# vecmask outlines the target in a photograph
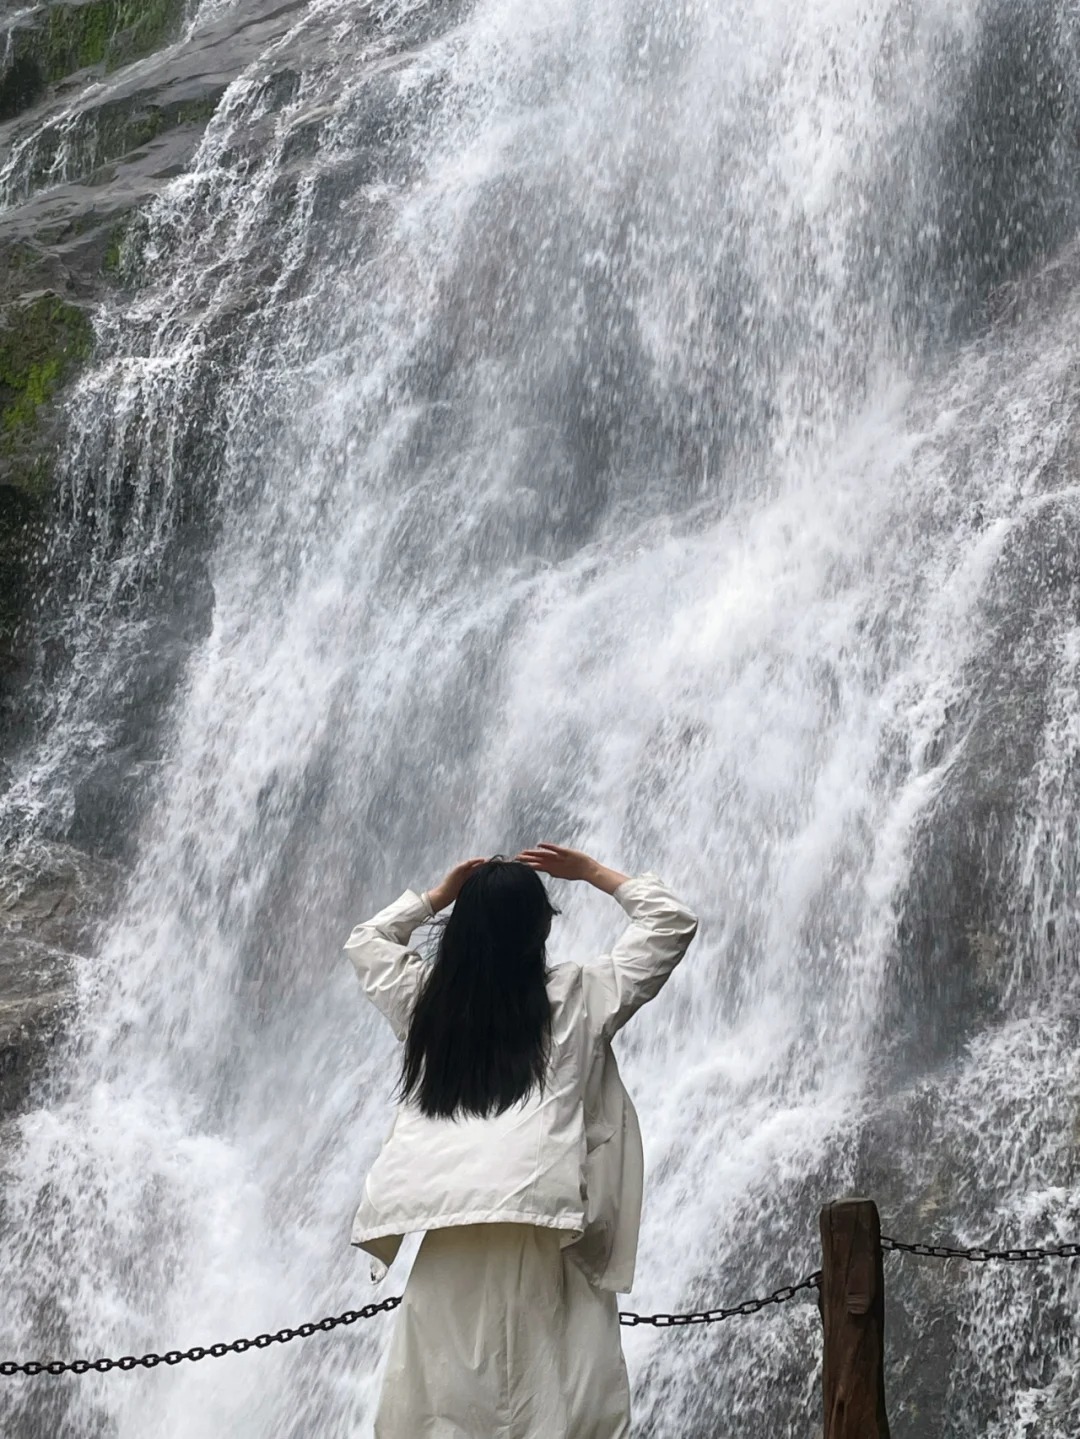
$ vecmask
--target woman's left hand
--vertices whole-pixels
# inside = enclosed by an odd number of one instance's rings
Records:
[[[427,891],[428,898],[434,911],[438,912],[456,900],[465,881],[475,870],[486,862],[486,858],[473,858],[457,864],[450,870],[439,884]]]

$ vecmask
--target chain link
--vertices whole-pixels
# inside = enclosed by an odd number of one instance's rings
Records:
[[[91,1371],[105,1373],[118,1369],[126,1372],[136,1368],[152,1369],[162,1364],[172,1366],[185,1361],[198,1361],[208,1357],[221,1357],[230,1353],[244,1353],[253,1348],[259,1349],[347,1326],[397,1308],[401,1302],[400,1295],[333,1317],[234,1341],[140,1356],[123,1356],[117,1359],[103,1358],[97,1360],[0,1362],[0,1377],[74,1374],[81,1375]],[[714,1323],[734,1316],[752,1314],[770,1305],[781,1304],[795,1297],[799,1292],[819,1285],[821,1272],[816,1272],[797,1284],[781,1287],[766,1297],[748,1300],[732,1308],[689,1313],[641,1315],[622,1311],[618,1317],[623,1326],[651,1325],[660,1328]]]
[[[307,1338],[318,1332],[328,1332],[395,1309],[402,1301],[398,1295],[379,1302],[368,1304],[357,1310],[349,1310],[339,1316],[304,1323],[295,1328],[284,1328],[274,1333],[264,1333],[250,1339],[241,1338],[229,1343],[219,1342],[205,1347],[196,1346],[184,1351],[170,1350],[162,1354],[151,1353],[139,1357],[128,1355],[117,1359],[103,1358],[97,1360],[0,1362],[0,1377],[9,1377],[20,1374],[30,1376],[45,1374],[56,1376],[66,1373],[82,1375],[90,1371],[105,1373],[115,1369],[129,1371],[138,1367],[151,1370],[161,1364],[175,1365],[183,1361],[196,1361],[209,1357],[218,1358],[230,1353],[243,1353],[252,1348],[262,1349],[298,1338]]]
[[[1058,1258],[1080,1258],[1080,1243],[1072,1243],[1055,1246],[1001,1249],[978,1247],[968,1249],[922,1243],[907,1243],[885,1236],[881,1236],[881,1249],[886,1252],[901,1252],[926,1257],[945,1259],[959,1259],[975,1262],[999,1261],[1014,1262],[1036,1261]]]
[[[0,1377],[100,1373],[118,1369],[126,1372],[136,1368],[152,1369],[162,1364],[170,1365],[259,1349],[343,1327],[395,1309],[402,1303],[399,1295],[336,1316],[235,1341],[136,1356],[128,1355],[115,1359],[60,1361],[0,1362]],[[644,1315],[622,1311],[618,1320],[623,1327],[651,1326],[661,1328],[706,1325],[759,1312],[769,1306],[787,1303],[803,1291],[821,1288],[821,1271],[816,1271],[795,1284],[783,1285],[768,1295],[746,1300],[732,1307],[703,1311]],[[880,1248],[885,1252],[901,1252],[923,1257],[981,1262],[996,1261],[1017,1262],[1080,1258],[1080,1242],[1055,1246],[997,1249],[981,1247],[963,1248],[915,1242],[909,1243],[882,1235]]]
[[[819,1288],[821,1279],[821,1271],[816,1271],[797,1283],[781,1287],[764,1297],[746,1300],[730,1308],[674,1314],[639,1315],[634,1313],[620,1312],[619,1319],[623,1326],[651,1325],[660,1328],[717,1323],[732,1317],[753,1314],[771,1305],[787,1303],[802,1291]]]

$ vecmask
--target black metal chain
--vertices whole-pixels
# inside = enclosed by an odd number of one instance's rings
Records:
[[[161,1364],[170,1365],[259,1349],[347,1326],[397,1308],[402,1301],[399,1295],[339,1315],[235,1341],[136,1356],[67,1361],[0,1362],[0,1377],[100,1373],[115,1370],[152,1369]],[[795,1298],[800,1292],[820,1288],[822,1271],[816,1271],[795,1284],[783,1285],[768,1295],[743,1301],[733,1307],[683,1313],[661,1313],[646,1315],[623,1311],[619,1313],[620,1325],[627,1327],[645,1325],[661,1328],[707,1325],[734,1317],[754,1314],[769,1306],[783,1304]],[[1080,1258],[1080,1242],[1055,1246],[995,1249],[982,1247],[964,1248],[915,1242],[910,1244],[887,1236],[881,1236],[881,1251],[906,1253],[923,1257],[981,1262],[997,1261],[1016,1262]]]
[[[392,1310],[402,1302],[398,1295],[377,1303],[371,1303],[358,1310],[349,1310],[341,1315],[299,1325],[295,1328],[284,1328],[272,1334],[264,1333],[250,1339],[241,1338],[229,1343],[219,1342],[206,1347],[196,1346],[184,1351],[170,1350],[163,1354],[150,1353],[139,1357],[128,1355],[118,1359],[104,1358],[96,1360],[7,1362],[0,1362],[0,1376],[9,1377],[19,1374],[34,1376],[42,1374],[59,1375],[70,1372],[79,1375],[92,1371],[104,1373],[114,1369],[129,1371],[137,1367],[152,1369],[161,1364],[175,1365],[183,1361],[196,1361],[208,1357],[221,1357],[229,1353],[243,1353],[252,1348],[263,1349],[298,1338],[307,1338],[319,1331],[328,1332]]]
[[[335,1316],[247,1339],[241,1338],[229,1343],[220,1342],[206,1347],[196,1346],[184,1351],[170,1350],[163,1354],[150,1353],[142,1356],[124,1356],[118,1359],[102,1358],[97,1360],[0,1362],[0,1377],[74,1374],[81,1375],[91,1371],[105,1373],[115,1369],[129,1371],[138,1367],[151,1370],[161,1364],[170,1365],[259,1349],[347,1326],[394,1309],[402,1303],[399,1295]],[[820,1270],[797,1284],[785,1286],[762,1298],[748,1300],[731,1308],[680,1314],[641,1315],[621,1311],[619,1319],[623,1326],[650,1325],[661,1328],[714,1323],[734,1316],[752,1314],[770,1305],[785,1303],[803,1290],[817,1287],[820,1281]]]
[[[925,1257],[945,1259],[959,1259],[975,1262],[1002,1261],[1011,1262],[1035,1261],[1057,1258],[1080,1258],[1080,1243],[1072,1243],[1055,1246],[1001,1249],[978,1247],[968,1249],[922,1243],[907,1243],[883,1235],[880,1242],[883,1251],[903,1252]]]
[[[633,1327],[644,1324],[662,1328],[716,1323],[732,1317],[753,1314],[769,1306],[782,1304],[792,1299],[802,1291],[820,1287],[821,1271],[816,1271],[796,1284],[782,1286],[765,1297],[746,1300],[730,1308],[674,1314],[639,1315],[635,1313],[620,1312],[619,1319],[622,1326]]]

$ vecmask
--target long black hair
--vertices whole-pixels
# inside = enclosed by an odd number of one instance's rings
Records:
[[[405,1041],[399,1094],[430,1117],[489,1116],[502,1113],[543,1085],[550,1041],[551,1011],[547,990],[546,941],[555,909],[538,874],[525,864],[496,856],[468,876],[440,935],[431,968],[415,1003]]]

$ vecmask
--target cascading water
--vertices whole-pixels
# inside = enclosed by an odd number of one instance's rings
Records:
[[[68,834],[135,859],[125,898],[81,978],[80,1013],[7,1163],[0,1347],[5,1355],[131,1353],[258,1332],[355,1305],[368,1295],[365,1266],[346,1245],[351,1210],[388,1121],[392,1048],[338,953],[351,922],[460,857],[552,837],[666,876],[701,912],[701,936],[662,1000],[623,1036],[621,1055],[642,1115],[650,1171],[635,1308],[740,1300],[815,1267],[817,1206],[844,1191],[869,1191],[902,1236],[1033,1243],[1077,1236],[1076,776],[1080,666],[1074,363],[1080,325],[1074,266],[1077,38],[1071,5],[840,0],[813,8],[775,0],[394,2],[313,1],[227,92],[193,165],[152,207],[125,258],[133,289],[101,319],[97,361],[73,401],[36,729],[2,804],[9,836]],[[951,1274],[890,1262],[891,1411],[897,1433],[1012,1438],[1073,1434],[1080,1411],[1071,1271]],[[5,1435],[185,1439],[367,1434],[386,1322],[281,1349],[145,1375],[5,1382],[0,1407]],[[640,1434],[817,1434],[820,1329],[813,1306],[795,1306],[706,1332],[628,1336]],[[568,891],[554,955],[598,952],[619,927],[613,905]],[[1010,282],[1057,251],[1037,284]]]

